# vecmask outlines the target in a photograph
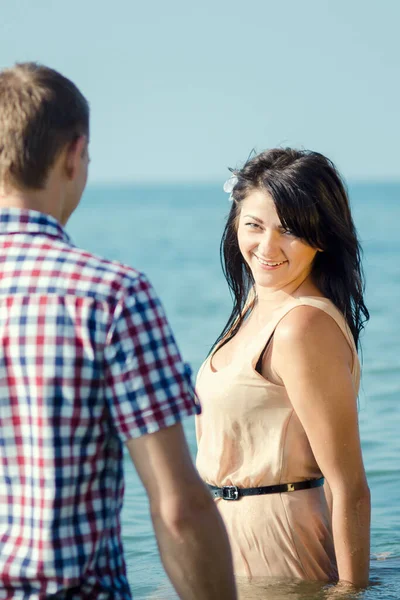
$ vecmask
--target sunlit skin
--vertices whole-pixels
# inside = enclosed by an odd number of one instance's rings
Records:
[[[66,225],[69,218],[78,205],[87,182],[89,163],[88,140],[86,136],[80,136],[61,150],[49,171],[44,189],[26,189],[14,187],[0,182],[0,208],[12,207],[30,210],[35,210],[52,216],[59,221],[62,225]]]
[[[65,170],[69,179],[64,194],[63,210],[60,216],[60,220],[63,225],[67,224],[68,219],[78,206],[87,183],[90,159],[89,152],[89,142],[83,138],[83,143],[81,146],[78,139],[68,150]]]
[[[244,259],[251,269],[254,278],[257,295],[260,301],[269,299],[275,303],[279,297],[283,300],[285,296],[292,294],[303,283],[307,282],[307,295],[319,295],[319,292],[312,282],[310,276],[313,262],[318,250],[312,247],[283,228],[277,213],[272,197],[266,191],[257,189],[251,192],[242,203],[238,223],[237,235],[240,250]]]

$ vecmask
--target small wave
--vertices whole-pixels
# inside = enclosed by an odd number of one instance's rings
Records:
[[[374,554],[371,555],[371,561],[374,560],[379,561],[383,561],[393,557],[394,556],[393,552],[387,551],[386,552],[382,552]]]

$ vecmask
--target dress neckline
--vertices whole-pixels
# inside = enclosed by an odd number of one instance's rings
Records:
[[[308,305],[307,302],[302,302],[307,299],[314,300],[318,300],[328,304],[333,308],[337,310],[337,308],[330,299],[323,296],[300,296],[298,297],[294,297],[286,303],[279,309],[276,312],[276,319],[272,318],[260,329],[258,333],[249,343],[245,344],[243,351],[247,350],[249,348],[254,344],[255,345],[256,341],[268,330],[267,328],[272,326],[273,330],[284,316],[288,312],[294,307],[304,305]],[[215,369],[212,363],[213,354],[211,354],[208,359],[209,365],[209,370],[212,375],[217,375],[231,369],[242,357],[238,355],[234,358],[226,365],[219,369]]]

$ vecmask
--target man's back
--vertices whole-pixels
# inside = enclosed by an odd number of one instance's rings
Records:
[[[0,512],[0,600],[38,600],[51,599],[85,600],[130,599],[120,536],[120,515],[123,494],[122,443],[126,445],[147,494],[162,563],[180,597],[186,600],[235,600],[236,594],[227,532],[209,493],[195,470],[180,421],[184,416],[200,412],[188,376],[159,301],[146,278],[134,270],[91,255],[73,247],[63,228],[80,201],[87,182],[89,159],[89,104],[75,84],[57,71],[31,61],[0,71]]]
[[[0,440],[0,570],[2,585],[16,598],[35,598],[77,587],[78,598],[130,598],[122,551],[119,518],[123,496],[122,442],[170,425],[195,411],[189,379],[158,301],[145,277],[132,269],[99,258],[72,246],[68,236],[55,219],[34,211],[2,208],[0,216],[0,426],[2,434]]]

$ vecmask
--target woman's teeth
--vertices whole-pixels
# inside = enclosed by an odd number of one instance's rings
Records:
[[[262,259],[257,256],[256,257],[257,259],[261,264],[272,267],[281,265],[282,264],[287,261],[275,262],[269,262]]]

